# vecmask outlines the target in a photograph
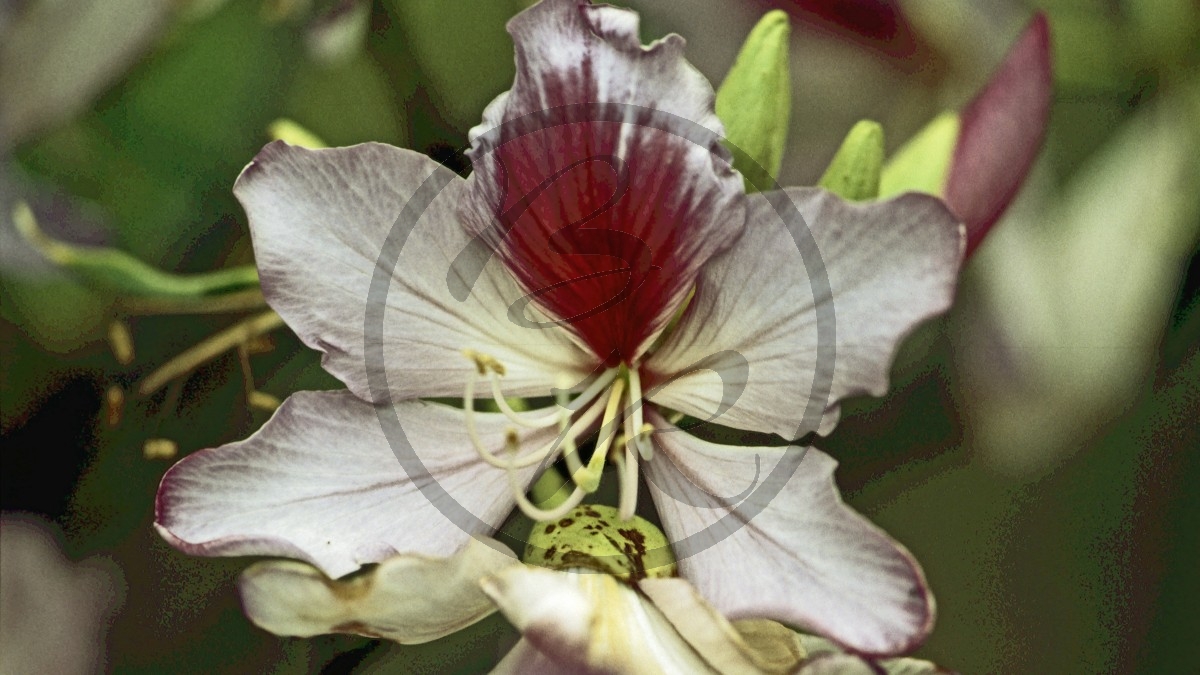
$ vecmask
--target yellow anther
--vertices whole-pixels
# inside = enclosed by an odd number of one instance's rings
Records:
[[[487,375],[489,371],[494,372],[498,375],[503,376],[507,373],[503,364],[495,358],[488,355],[477,352],[471,349],[464,349],[462,353],[469,359],[474,362],[479,375],[483,376]]]

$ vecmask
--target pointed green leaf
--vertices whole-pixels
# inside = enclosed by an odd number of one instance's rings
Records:
[[[267,131],[272,140],[281,140],[291,145],[311,149],[321,149],[329,147],[321,138],[303,126],[288,118],[279,118],[269,125]]]
[[[942,197],[950,165],[959,134],[960,120],[957,113],[947,112],[937,117],[901,147],[883,168],[879,189],[879,198],[885,198],[909,191],[922,192]]]
[[[820,181],[820,186],[850,201],[861,201],[875,199],[879,196],[880,179],[884,157],[884,136],[882,126],[870,119],[857,122],[847,135]]]
[[[776,10],[766,13],[749,35],[733,65],[717,93],[715,109],[725,128],[727,145],[734,156],[734,166],[744,175],[747,192],[770,188],[778,174],[782,160],[790,114],[790,80],[788,64],[788,43],[790,28],[786,13]]]

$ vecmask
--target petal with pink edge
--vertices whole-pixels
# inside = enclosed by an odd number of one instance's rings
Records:
[[[526,566],[508,568],[483,580],[482,588],[535,651],[524,650],[520,657],[535,662],[550,660],[565,672],[638,673],[703,673],[712,671],[655,607],[631,588],[605,573],[586,571],[563,572]]]
[[[469,200],[460,213],[472,232],[483,235],[529,293],[528,300],[565,325],[598,356],[611,362],[636,360],[684,299],[703,263],[735,238],[744,221],[743,185],[720,141],[722,128],[714,112],[714,93],[707,80],[683,58],[684,39],[672,34],[644,48],[638,36],[638,15],[627,10],[566,0],[545,0],[514,18],[507,26],[516,44],[517,75],[512,88],[487,107],[482,124],[471,131],[473,173]]]
[[[247,212],[262,284],[267,300],[306,344],[324,353],[323,365],[363,399],[383,401],[389,388],[394,399],[460,395],[475,366],[461,354],[465,347],[487,353],[507,365],[506,394],[548,396],[556,372],[588,372],[591,361],[560,331],[530,330],[507,319],[508,306],[523,295],[501,264],[487,261],[459,224],[454,209],[464,192],[465,181],[419,153],[380,144],[365,144],[347,148],[311,150],[276,142],[266,146],[238,178],[234,191]],[[373,344],[380,363],[369,366],[386,377],[386,386],[368,383],[367,343]],[[379,334],[366,334],[368,319],[381,312],[383,321],[372,324]],[[479,268],[478,277],[460,278],[460,269]]]
[[[887,655],[910,651],[928,635],[934,620],[934,603],[919,566],[907,551],[870,522],[844,504],[832,479],[836,461],[813,448],[730,447],[718,445],[690,436],[653,414],[658,452],[644,467],[649,489],[667,534],[673,540],[681,574],[723,615],[731,619],[765,618],[808,629],[864,654]]]
[[[962,228],[938,199],[913,193],[879,203],[849,203],[828,192],[813,188],[790,188],[784,191],[751,195],[746,231],[732,249],[707,264],[696,286],[696,294],[676,329],[647,363],[649,400],[701,419],[736,428],[774,433],[791,440],[813,431],[829,432],[837,421],[837,400],[860,394],[882,395],[886,391],[890,366],[899,343],[922,321],[945,310],[951,302],[962,256]]]
[[[663,614],[685,640],[722,675],[752,675],[792,673],[805,653],[795,633],[778,623],[760,620],[746,620],[735,626],[708,604],[695,588],[683,578],[649,578],[639,582],[638,587]]]
[[[538,650],[528,639],[522,638],[517,643],[491,671],[489,675],[568,675],[572,673],[580,673],[580,675],[591,675],[577,664],[573,664],[573,668],[566,667],[556,662]]]
[[[929,661],[907,657],[872,660],[844,652],[836,645],[822,638],[801,634],[796,634],[808,656],[803,667],[796,671],[797,675],[854,675],[860,673],[864,675],[953,675],[953,671],[949,670]]]
[[[375,408],[347,392],[300,392],[290,396],[262,429],[244,441],[194,453],[176,464],[163,478],[157,498],[155,527],[171,545],[195,555],[259,555],[297,558],[312,563],[333,578],[400,553],[447,557],[460,549],[472,534],[491,534],[514,507],[507,474],[481,461],[466,434],[463,410],[419,400],[396,405],[399,426],[386,435]],[[493,454],[501,454],[509,421],[500,414],[476,414],[480,437]],[[522,446],[530,451],[553,440],[554,433],[542,430],[524,437]],[[528,487],[538,467],[519,469],[520,485]],[[410,474],[400,462],[403,455]]]

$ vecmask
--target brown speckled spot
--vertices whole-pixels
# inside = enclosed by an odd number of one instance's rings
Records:
[[[552,534],[556,528],[556,524],[550,523],[552,524],[547,525],[545,529],[545,534]]]
[[[570,518],[562,518],[558,523],[559,526],[565,528],[569,527],[574,524],[574,520]]]
[[[557,545],[553,545],[543,553],[546,560],[552,560],[556,554],[557,550]]]
[[[633,545],[638,555],[644,556],[646,552],[645,545],[645,538],[642,533],[635,529],[618,529],[618,533]]]

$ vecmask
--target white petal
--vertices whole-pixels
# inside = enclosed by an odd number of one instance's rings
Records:
[[[485,236],[542,308],[570,325],[581,342],[603,358],[636,359],[665,325],[687,294],[704,261],[730,244],[744,224],[744,187],[720,141],[721,127],[713,109],[712,87],[683,57],[684,40],[674,34],[643,48],[635,12],[566,0],[546,0],[515,17],[507,26],[516,44],[517,75],[513,87],[486,108],[483,123],[471,131],[473,172],[469,197],[460,213],[472,232]]]
[[[246,615],[258,626],[277,635],[307,637],[328,633],[352,633],[410,644],[426,642],[453,633],[491,614],[496,608],[479,587],[479,579],[519,563],[512,553],[493,540],[470,539],[461,551],[447,558],[406,555],[386,559],[377,566],[343,580],[332,580],[313,567],[296,561],[271,561],[256,563],[240,575],[239,588]]]
[[[512,509],[513,501],[506,473],[480,461],[466,434],[462,410],[420,400],[396,405],[399,423],[386,434],[375,409],[346,391],[334,392],[300,392],[289,397],[263,428],[246,440],[192,454],[174,466],[162,479],[156,507],[156,527],[168,542],[186,552],[201,555],[263,555],[297,558],[311,562],[333,578],[401,552],[444,557],[458,551],[472,534],[490,534]],[[479,415],[478,429],[484,442],[499,455],[509,420],[499,414]],[[542,430],[523,439],[523,448],[542,447],[554,433]],[[538,467],[520,470],[521,485],[527,486]],[[422,472],[414,457],[424,464]]]
[[[796,634],[808,655],[804,667],[797,671],[797,675],[856,675],[860,673],[864,675],[949,675],[953,672],[929,661],[906,657],[872,660],[846,653],[828,640],[810,635]]]
[[[658,453],[644,467],[650,491],[678,558],[680,571],[717,610],[730,619],[765,618],[813,630],[863,654],[903,653],[921,642],[932,628],[935,608],[921,570],[910,554],[875,526],[844,504],[831,477],[837,462],[817,449],[720,446],[692,437],[652,414]]]
[[[779,624],[771,624],[778,628],[769,635],[764,631],[759,631],[753,645],[745,639],[741,632],[703,599],[694,586],[682,578],[650,578],[639,582],[638,587],[664,615],[686,641],[723,675],[757,675],[763,673],[790,673],[800,662],[804,653],[794,633]],[[756,626],[763,622],[746,622]]]
[[[571,675],[587,673],[575,664],[570,668],[551,659],[537,649],[528,639],[522,638],[504,657],[491,672],[491,675]]]
[[[453,212],[466,183],[425,155],[381,144],[365,144],[347,148],[311,150],[276,142],[266,146],[240,176],[233,190],[248,214],[263,290],[269,302],[306,344],[324,353],[323,365],[364,400],[384,401],[383,374],[394,398],[460,396],[474,365],[461,353],[465,347],[494,356],[507,366],[506,394],[549,396],[556,372],[588,372],[587,359],[561,331],[524,329],[508,319],[508,306],[522,296],[500,262],[490,261],[482,247],[473,247]],[[367,363],[368,354],[382,356],[382,362]],[[381,276],[372,298],[372,278]],[[383,346],[366,353],[364,344],[379,345]],[[375,376],[374,391],[368,381],[368,372]]]
[[[797,675],[879,675],[879,670],[873,667],[869,661],[851,654],[841,653],[827,653],[815,657],[809,660],[797,671]]]
[[[823,190],[792,188],[781,192],[753,195],[745,232],[730,251],[711,260],[697,284],[696,294],[680,324],[646,366],[653,374],[646,382],[653,401],[704,420],[723,410],[713,422],[737,428],[775,433],[789,440],[817,430],[827,434],[836,422],[837,400],[860,394],[882,395],[886,391],[890,366],[899,343],[920,322],[945,310],[950,305],[962,253],[962,229],[938,199],[912,194],[871,204],[848,203]],[[700,369],[666,384],[672,377],[698,365]]]
[[[571,672],[699,673],[712,671],[678,634],[661,613],[631,588],[606,574],[590,572],[561,572],[531,567],[512,567],[484,580],[482,587],[528,642],[543,655]]]

